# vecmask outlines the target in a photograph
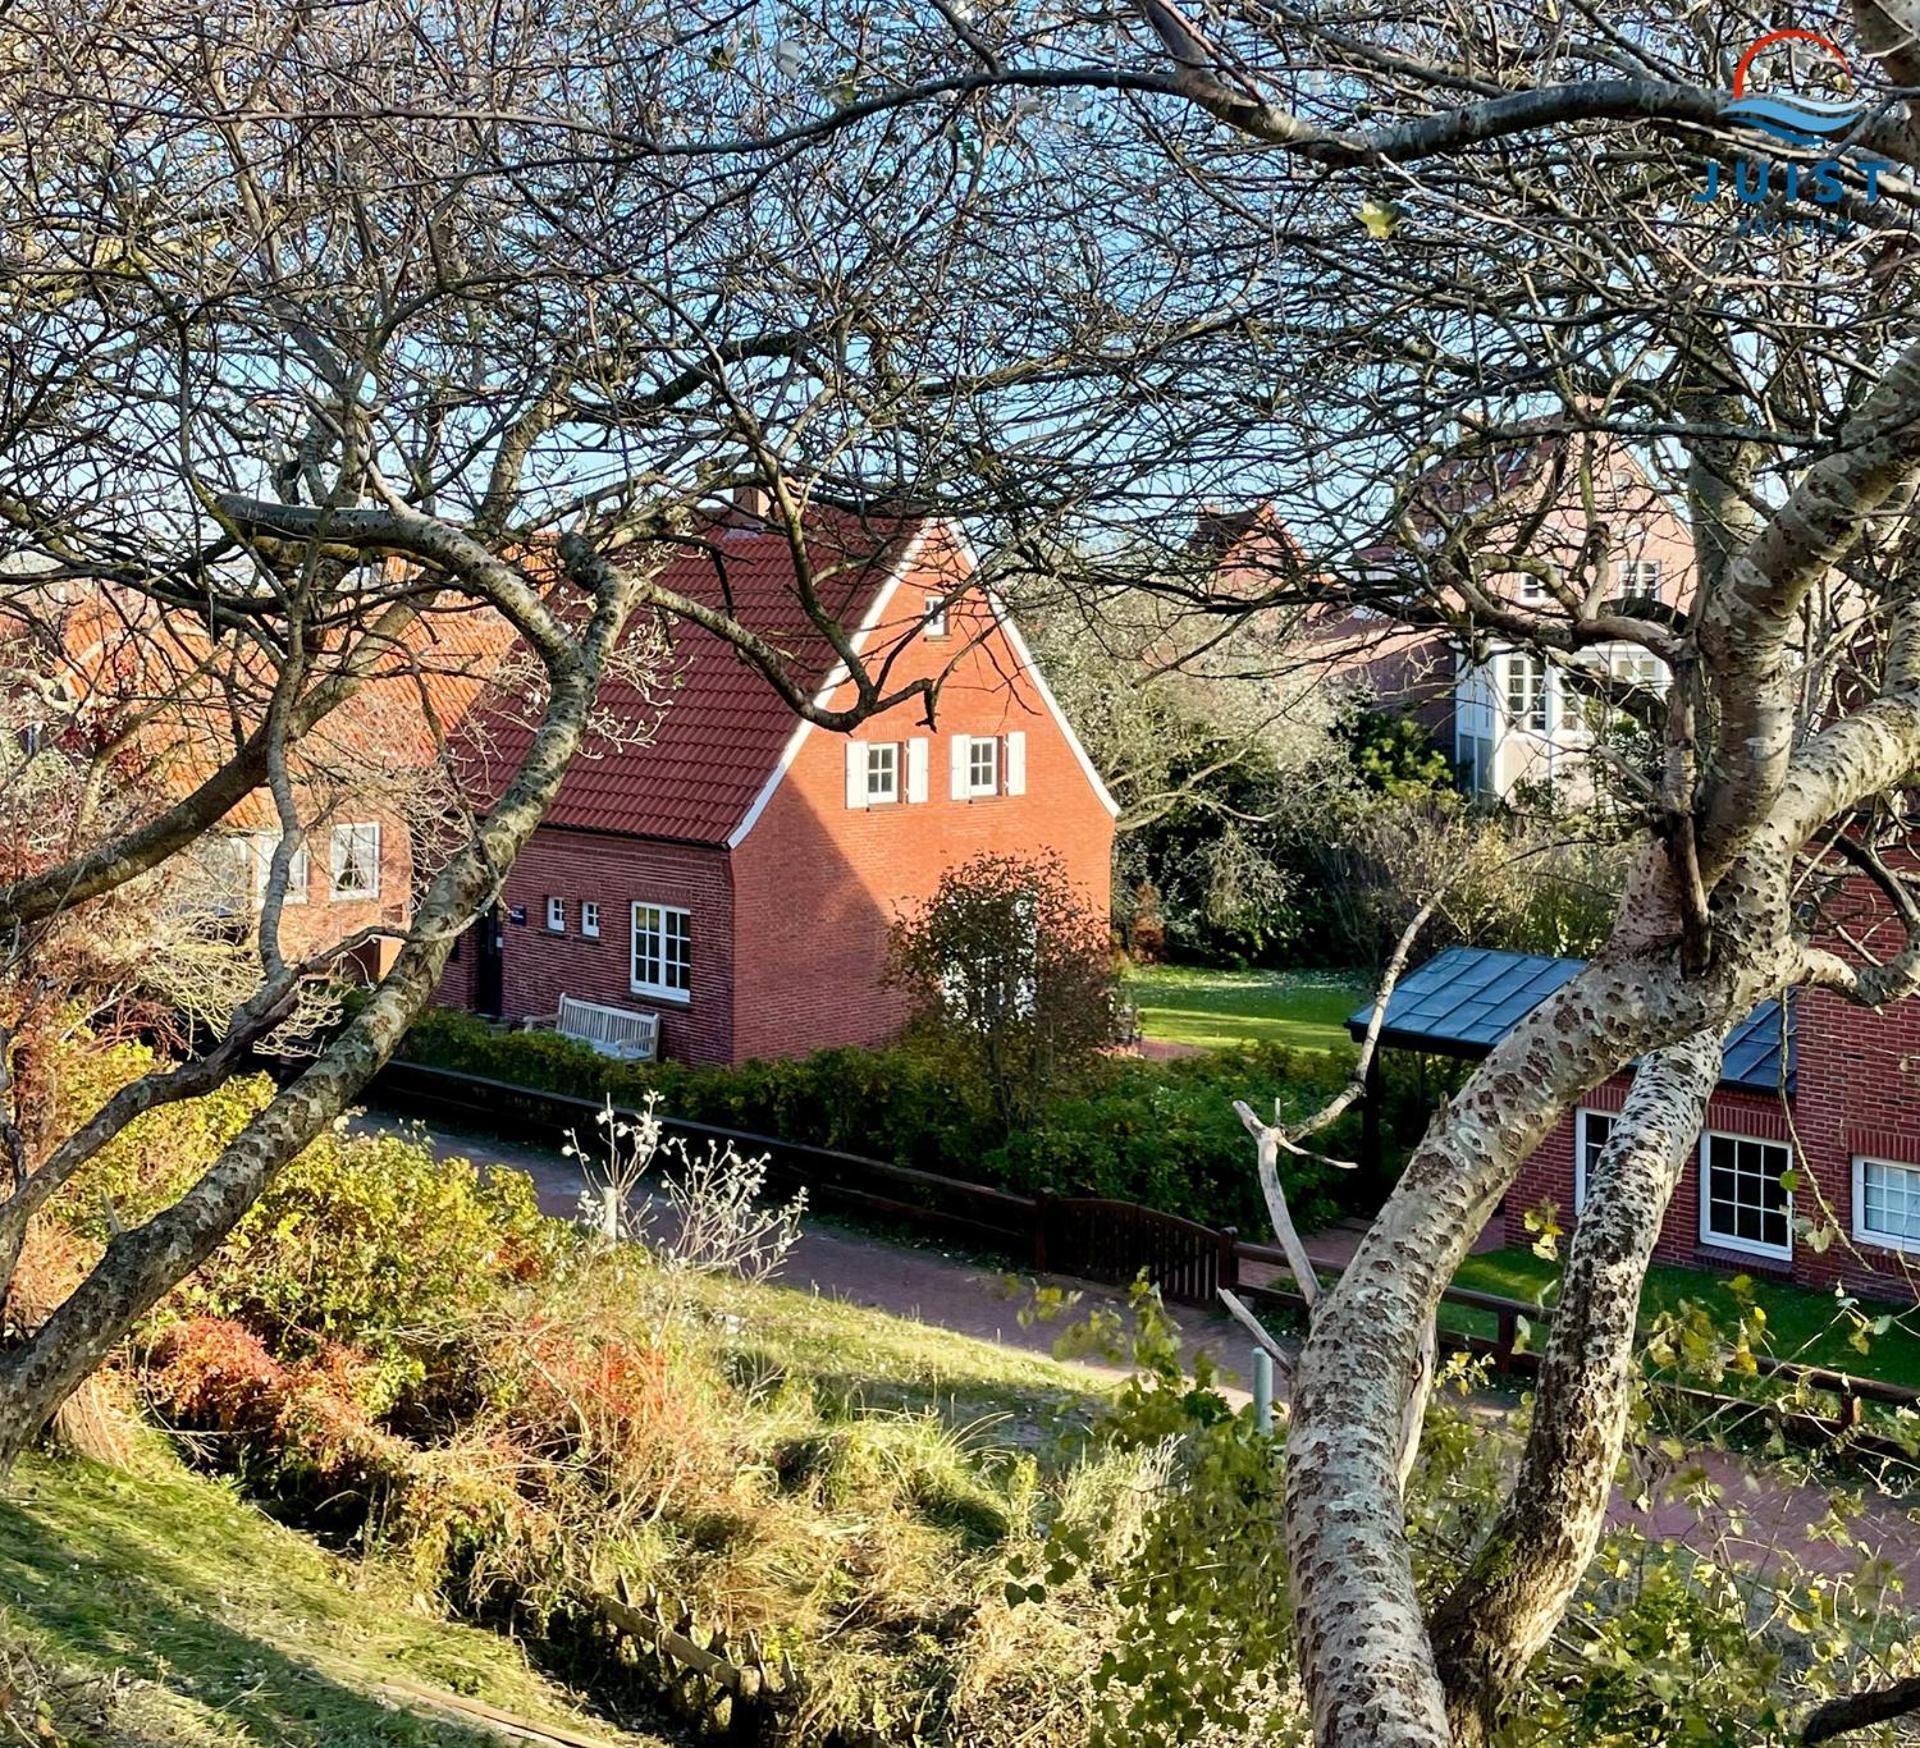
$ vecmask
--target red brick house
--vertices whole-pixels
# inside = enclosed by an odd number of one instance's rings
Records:
[[[1731,1269],[1876,1297],[1913,1300],[1920,1252],[1920,1003],[1906,1002],[1877,1013],[1853,1006],[1828,990],[1802,989],[1758,1009],[1729,1034],[1722,1080],[1712,1097],[1696,1155],[1672,1199],[1654,1255],[1660,1262]],[[1475,1058],[1579,968],[1579,962],[1465,947],[1446,950],[1401,981],[1390,1003],[1382,1045]],[[1530,1244],[1527,1212],[1549,1201],[1570,1228],[1584,1203],[1587,1174],[1623,1102],[1629,1078],[1621,1074],[1589,1092],[1533,1154],[1505,1199],[1501,1219],[1508,1245]],[[1873,908],[1857,890],[1847,893],[1854,938],[1871,940],[1875,924],[1858,920]]]
[[[824,601],[865,663],[884,668],[889,687],[920,676],[942,678],[935,718],[898,706],[846,736],[806,724],[723,642],[695,626],[679,628],[650,743],[614,746],[576,762],[547,818],[506,879],[499,907],[470,933],[447,972],[442,999],[513,1021],[554,1012],[561,995],[660,1016],[661,1055],[703,1064],[888,1041],[905,1018],[900,998],[882,985],[888,927],[902,909],[929,894],[944,871],[981,852],[1056,853],[1096,915],[1108,908],[1114,805],[1006,613],[971,581],[975,563],[959,531],[937,520],[902,520],[877,530],[816,509],[806,551]],[[719,602],[780,649],[820,704],[842,708],[853,692],[828,637],[799,610],[795,558],[786,539],[747,514],[717,520],[708,546],[675,559],[661,581],[691,597]],[[612,710],[645,715],[647,700],[614,696]],[[520,749],[509,728],[495,742],[506,757]]]
[[[349,961],[370,977],[386,969],[411,918],[416,866],[452,796],[451,773],[440,766],[435,737],[467,717],[513,640],[510,628],[493,614],[465,605],[425,611],[387,652],[365,685],[293,747],[288,763],[304,841],[290,869],[279,940],[289,955],[320,956],[363,935]],[[35,757],[79,766],[110,749],[114,786],[152,799],[185,795],[230,755],[236,723],[251,724],[265,716],[273,675],[242,639],[217,644],[191,615],[161,612],[150,600],[104,583],[49,583],[34,597],[32,615],[0,608],[0,650],[18,681],[8,695],[7,721]],[[185,897],[237,922],[251,922],[281,833],[276,810],[263,791],[237,805],[203,843]]]

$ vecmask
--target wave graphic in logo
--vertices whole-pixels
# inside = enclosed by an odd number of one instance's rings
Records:
[[[1866,105],[1856,100],[1833,100],[1811,97],[1789,90],[1747,94],[1746,85],[1750,68],[1762,51],[1784,43],[1794,45],[1792,56],[1803,59],[1817,52],[1833,63],[1850,91],[1854,82],[1845,55],[1830,39],[1810,30],[1787,28],[1762,35],[1743,55],[1734,74],[1732,100],[1722,107],[1723,118],[1761,130],[1792,146],[1817,147],[1855,125],[1866,112]]]
[[[1769,93],[1737,98],[1722,107],[1723,118],[1761,130],[1790,145],[1814,147],[1857,125],[1867,108],[1860,102],[1833,102]]]

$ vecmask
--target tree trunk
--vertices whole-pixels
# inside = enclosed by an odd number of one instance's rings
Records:
[[[307,1070],[275,1097],[178,1201],[142,1225],[115,1237],[93,1271],[26,1341],[0,1357],[0,1471],[13,1462],[79,1384],[98,1366],[150,1308],[219,1245],[282,1168],[341,1114],[391,1054],[431,998],[457,934],[490,896],[551,803],[579,746],[608,654],[624,630],[633,590],[621,585],[602,598],[581,652],[551,661],[552,691],[544,719],[514,780],[498,803],[431,884],[396,962],[364,1007]]]
[[[1586,967],[1505,1037],[1435,1121],[1338,1284],[1322,1300],[1296,1370],[1288,1448],[1287,1517],[1303,1679],[1313,1703],[1315,1739],[1324,1748],[1443,1748],[1452,1741],[1446,1700],[1408,1559],[1399,1485],[1402,1415],[1419,1367],[1420,1341],[1453,1274],[1525,1159],[1581,1094],[1637,1057],[1707,1029],[1717,1035],[1785,979],[1792,954],[1782,931],[1755,930],[1756,941],[1776,943],[1749,959],[1729,950],[1700,978],[1682,978],[1675,964],[1676,907],[1634,915],[1631,897],[1621,930],[1659,941],[1647,954],[1615,948]]]
[[[1645,1059],[1597,1166],[1572,1242],[1538,1382],[1530,1436],[1505,1506],[1467,1572],[1435,1613],[1430,1631],[1454,1740],[1462,1748],[1481,1748],[1497,1728],[1530,1664],[1552,1634],[1593,1556],[1603,1526],[1631,1406],[1640,1287],[1671,1196],[1691,1157],[1720,1068],[1723,1048],[1717,1033],[1704,1032]]]

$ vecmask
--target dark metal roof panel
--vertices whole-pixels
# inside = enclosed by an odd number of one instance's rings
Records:
[[[1382,1039],[1410,1048],[1430,1047],[1475,1055],[1488,1049],[1524,1017],[1583,968],[1585,961],[1464,946],[1447,949],[1400,979],[1389,1003]],[[1729,1032],[1721,1083],[1762,1091],[1793,1090],[1794,1062],[1792,1002],[1782,1003],[1770,999]],[[1372,1014],[1371,1002],[1350,1016],[1348,1028],[1356,1038],[1363,1036]]]

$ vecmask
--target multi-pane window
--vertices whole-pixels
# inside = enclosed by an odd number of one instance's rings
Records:
[[[1582,1109],[1577,1113],[1575,1146],[1574,1213],[1583,1212],[1588,1198],[1589,1188],[1595,1177],[1600,1156],[1613,1131],[1617,1118],[1611,1113]]]
[[[598,938],[601,933],[601,915],[600,906],[597,901],[582,901],[580,908],[580,931],[583,936],[590,938]]]
[[[941,595],[926,595],[924,599],[924,635],[929,638],[946,638],[949,634],[949,612],[947,599]]]
[[[866,749],[866,798],[869,803],[897,802],[900,798],[901,768],[901,749],[897,743],[870,743]]]
[[[331,896],[335,899],[358,899],[378,896],[380,886],[380,826],[376,823],[353,823],[334,826],[331,837]]]
[[[1659,559],[1634,559],[1618,561],[1615,567],[1616,586],[1621,598],[1645,600],[1659,599],[1662,583],[1662,565]]]
[[[690,913],[684,909],[648,903],[635,903],[632,907],[632,989],[637,993],[683,998],[690,995],[691,949]]]
[[[256,905],[263,903],[271,878],[272,863],[281,840],[281,833],[263,830],[245,841],[250,845],[253,893]],[[291,855],[282,902],[287,905],[307,904],[310,876],[310,859],[306,844],[303,840]]]
[[[1702,1139],[1701,1241],[1781,1257],[1791,1255],[1792,1197],[1783,1177],[1791,1170],[1791,1152],[1785,1145],[1738,1136],[1709,1134]]]
[[[550,932],[564,932],[566,927],[566,906],[563,897],[549,896],[546,901],[546,926]]]
[[[1504,657],[1504,699],[1509,718],[1514,727],[1537,733],[1545,733],[1549,725],[1546,665],[1543,658],[1536,654],[1517,652]]]
[[[1860,1157],[1855,1162],[1855,1229],[1858,1238],[1896,1248],[1920,1250],[1920,1168]]]
[[[998,793],[1000,786],[1000,743],[997,738],[975,737],[968,743],[967,788],[971,796],[990,796]]]

